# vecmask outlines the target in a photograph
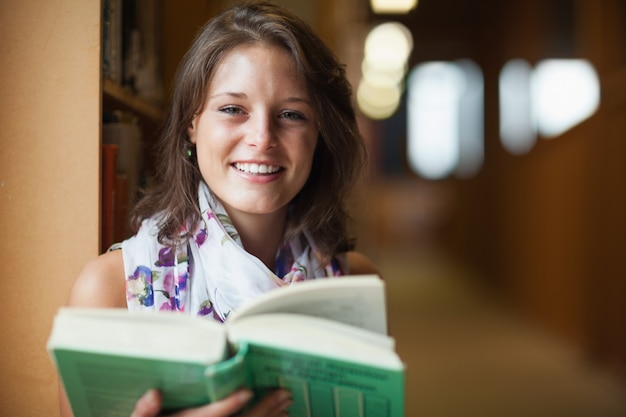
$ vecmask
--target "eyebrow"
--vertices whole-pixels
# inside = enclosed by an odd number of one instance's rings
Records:
[[[209,97],[209,99],[216,98],[222,96],[227,96],[236,98],[243,99],[247,98],[247,94],[240,92],[220,92]],[[298,102],[306,104],[312,107],[312,103],[308,99],[297,97],[288,97],[285,101],[289,103]]]
[[[229,92],[221,92],[208,97],[211,99],[222,96],[228,96],[238,98],[247,98],[247,96],[245,93]]]

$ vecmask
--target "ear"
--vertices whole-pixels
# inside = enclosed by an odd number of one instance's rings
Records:
[[[197,117],[195,117],[192,121],[191,125],[188,127],[187,131],[189,139],[192,144],[196,144],[197,142],[197,131],[196,127],[197,121]]]

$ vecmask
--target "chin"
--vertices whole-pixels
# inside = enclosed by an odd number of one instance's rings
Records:
[[[240,212],[243,213],[259,215],[271,214],[275,213],[279,211],[287,205],[283,205],[275,203],[259,203],[258,201],[254,204],[250,204],[248,200],[242,204],[235,204],[231,206],[231,207]]]

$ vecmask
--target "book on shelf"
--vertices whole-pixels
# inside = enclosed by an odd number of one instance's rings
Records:
[[[241,307],[223,324],[205,318],[168,312],[131,312],[121,309],[90,309],[63,307],[57,312],[47,346],[65,389],[75,416],[129,416],[138,398],[152,387],[161,391],[165,412],[201,405],[221,399],[240,387],[247,387],[255,391],[255,401],[268,391],[277,387],[285,387],[291,391],[294,400],[288,414],[293,417],[330,417],[335,416],[404,417],[404,365],[395,351],[394,339],[387,335],[384,283],[376,275],[366,275],[306,281],[270,291]]]
[[[122,36],[122,0],[102,0],[102,68],[103,76],[117,83],[121,84],[123,75],[123,53],[122,49],[123,45]]]
[[[162,2],[158,0],[102,0],[102,70],[103,78],[125,88],[145,100],[156,105],[163,105],[164,93],[162,77],[160,76],[162,67],[161,41],[162,23]]]
[[[105,113],[102,128],[102,134],[103,152],[107,147],[114,146],[118,149],[113,168],[106,171],[106,175],[103,175],[103,184],[109,182],[114,184],[116,198],[113,205],[114,215],[112,224],[109,229],[103,229],[103,236],[112,235],[108,245],[103,245],[103,250],[107,249],[111,244],[120,242],[132,235],[130,227],[130,220],[129,216],[130,210],[137,200],[141,186],[143,173],[143,156],[142,133],[133,114],[121,112]]]

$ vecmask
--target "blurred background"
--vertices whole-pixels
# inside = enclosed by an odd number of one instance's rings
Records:
[[[387,0],[281,0],[314,27],[345,64],[354,91],[360,126],[370,154],[370,166],[353,198],[353,230],[360,250],[377,262],[387,283],[390,330],[407,365],[407,416],[625,416],[626,412],[626,81],[626,3],[621,0]],[[230,0],[4,1],[0,1],[0,59],[2,150],[0,157],[1,231],[3,270],[7,276],[17,268],[23,277],[13,284],[18,294],[38,293],[6,312],[0,331],[16,340],[2,342],[2,374],[6,376],[0,399],[8,415],[52,415],[56,406],[55,377],[44,348],[51,319],[85,260],[125,235],[125,206],[111,206],[106,193],[114,189],[131,204],[137,187],[150,175],[154,138],[175,69],[197,30],[211,16],[235,2]],[[33,242],[55,250],[33,262],[28,255]]]
[[[359,211],[358,234],[363,250],[379,263],[389,287],[391,329],[408,364],[407,415],[452,416],[465,415],[626,416],[626,302],[626,265],[623,254],[626,248],[626,122],[626,5],[623,1],[547,0],[419,0],[406,12],[376,12],[372,1],[354,1],[336,9],[336,16],[354,27],[337,33],[332,41],[349,65],[372,158],[371,176],[357,205]],[[404,77],[395,91],[390,78],[402,64]],[[392,23],[403,25],[380,42],[382,29],[392,32]],[[405,35],[408,52],[403,54],[401,31]]]

